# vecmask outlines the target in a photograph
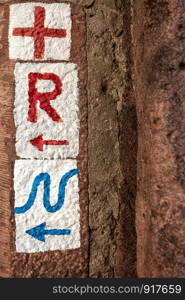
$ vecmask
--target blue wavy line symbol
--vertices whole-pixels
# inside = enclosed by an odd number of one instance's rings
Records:
[[[64,203],[65,195],[65,189],[69,180],[74,176],[78,174],[78,169],[72,169],[64,175],[61,179],[59,184],[58,199],[57,203],[52,206],[50,203],[50,187],[51,183],[50,176],[48,173],[41,173],[37,176],[35,177],[30,194],[29,195],[28,201],[23,206],[19,207],[15,207],[14,211],[16,215],[17,214],[22,214],[28,211],[33,205],[37,195],[37,191],[40,184],[43,180],[44,184],[43,203],[43,204],[46,210],[47,211],[51,213],[58,212],[56,211],[60,210]]]

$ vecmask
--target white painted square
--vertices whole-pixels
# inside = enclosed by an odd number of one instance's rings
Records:
[[[17,63],[15,67],[15,88],[14,117],[16,128],[16,152],[19,157],[24,158],[76,158],[79,152],[79,112],[78,101],[79,97],[78,84],[78,74],[76,65],[71,63]],[[28,76],[30,72],[37,73],[52,73],[57,75],[60,79],[62,83],[62,93],[54,100],[50,101],[51,106],[52,106],[64,122],[59,122],[53,121],[51,117],[44,110],[39,107],[39,101],[37,101],[37,122],[35,123],[28,121],[29,99],[28,91],[29,89]],[[42,134],[44,140],[58,140],[56,141],[67,140],[70,145],[57,145],[53,146],[49,145],[44,145],[43,151],[40,151],[29,142],[31,140]],[[55,84],[50,80],[38,80],[37,89],[40,92],[46,92],[53,91]]]
[[[34,14],[36,5],[45,8],[45,20],[44,24],[45,28],[64,29],[66,30],[66,38],[50,37],[44,37],[45,45],[45,49],[43,58],[38,59],[40,60],[69,60],[70,56],[71,42],[71,29],[72,25],[71,16],[71,8],[69,4],[63,3],[53,3],[49,4],[37,2],[37,3],[32,2],[30,3],[21,3],[10,5],[10,12],[9,35],[9,55],[10,59],[32,60],[39,60],[36,58],[34,56],[34,38],[30,36],[14,36],[13,33],[14,28],[33,28],[35,15]]]
[[[74,249],[80,247],[80,215],[79,198],[78,175],[73,175],[68,181],[65,190],[65,197],[63,206],[57,212],[48,212],[45,208],[43,202],[43,193],[44,195],[43,181],[38,187],[36,197],[33,205],[26,212],[17,214],[15,212],[16,230],[16,251],[25,253],[40,252],[51,250],[57,250]],[[18,160],[15,162],[14,175],[15,204],[15,208],[24,206],[27,202],[31,191],[34,180],[40,173],[48,173],[51,179],[50,194],[50,203],[52,206],[58,202],[58,195],[59,183],[64,174],[77,168],[76,160]],[[56,230],[67,229],[72,231],[69,235],[55,235],[45,234],[45,242],[41,241],[26,233],[26,231],[34,228],[42,223],[46,222],[46,230]]]

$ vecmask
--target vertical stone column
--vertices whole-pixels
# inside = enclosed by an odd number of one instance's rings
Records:
[[[137,229],[137,264],[139,277],[185,277],[185,271],[185,242],[184,238],[185,230],[185,115],[185,1],[151,0],[135,0],[133,4],[133,35],[135,92],[136,96],[138,120],[138,168],[137,213],[136,217]]]
[[[82,2],[91,4],[87,10],[88,46],[88,56],[89,84],[88,82],[89,102],[89,137],[88,141],[89,155],[89,186],[90,208],[89,212],[90,228],[90,256],[89,273],[90,277],[135,277],[135,241],[136,243],[134,220],[134,210],[136,162],[136,121],[134,101],[132,93],[132,84],[130,76],[130,66],[131,64],[129,55],[130,47],[130,1],[114,0],[101,0],[89,1],[83,0]]]

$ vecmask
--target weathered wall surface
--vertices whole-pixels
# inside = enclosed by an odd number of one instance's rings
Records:
[[[135,276],[135,270],[134,264],[135,260],[134,245],[135,241],[134,222],[134,204],[133,202],[135,190],[134,166],[136,149],[135,132],[135,116],[133,100],[130,95],[132,88],[128,74],[130,62],[128,52],[130,20],[129,17],[129,1],[97,0],[99,1],[90,1],[91,5],[87,10],[88,38],[88,53],[89,85],[88,89],[89,93],[89,137],[88,141],[89,153],[89,185],[90,207],[89,215],[90,225],[90,276],[93,277]]]
[[[88,67],[88,100],[89,104],[88,115],[88,130],[89,194],[90,203],[89,216],[90,242],[90,248],[89,277],[132,277],[136,276],[136,253],[135,212],[136,178],[136,156],[137,148],[135,103],[132,90],[131,69],[131,46],[130,25],[131,21],[130,12],[130,1],[114,0],[83,0],[75,1],[71,1],[85,6],[87,17],[87,37],[88,45],[87,49]]]
[[[136,251],[135,214],[134,210],[136,189],[136,154],[137,148],[135,103],[133,93],[131,75],[131,44],[130,25],[131,21],[130,12],[130,0],[71,0],[72,3],[83,5],[86,12],[87,32],[88,88],[88,164],[90,208],[89,213],[89,231],[90,235],[89,248],[89,277],[136,277]],[[73,276],[70,272],[66,271],[67,276]],[[1,0],[0,3],[10,2],[5,0]],[[40,276],[35,272],[33,276]],[[7,257],[7,262],[11,261]]]
[[[172,1],[168,0],[149,0],[143,1],[135,0],[133,10],[133,20],[134,24],[133,31],[135,66],[134,72],[135,80],[135,89],[137,101],[138,123],[138,136],[139,140],[138,151],[138,174],[137,219],[136,223],[138,242],[137,248],[138,274],[141,277],[185,277],[185,250],[184,234],[185,230],[184,214],[185,210],[184,202],[185,192],[185,123],[185,87],[184,83],[185,77],[185,2],[176,0]]]

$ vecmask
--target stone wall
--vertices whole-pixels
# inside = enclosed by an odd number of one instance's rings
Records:
[[[87,33],[88,91],[88,169],[89,191],[89,240],[87,248],[88,256],[88,272],[81,277],[181,277],[185,276],[184,257],[184,234],[185,230],[184,213],[184,117],[184,74],[185,66],[184,47],[184,28],[185,4],[182,0],[71,0],[72,3],[82,5],[86,13]],[[11,252],[4,258],[4,269],[0,276],[11,277]],[[5,227],[4,239],[0,247],[7,244],[9,233]],[[9,211],[5,210],[1,215],[10,221]],[[65,277],[73,276],[73,272],[66,270]],[[42,275],[37,272],[32,276],[39,277]],[[1,5],[9,0],[0,0]],[[137,195],[136,208],[134,203]],[[12,118],[10,113],[7,118]]]
[[[130,11],[130,1],[114,0],[72,0],[71,3],[83,5],[86,13],[87,31],[88,91],[88,164],[89,186],[89,232],[90,236],[89,247],[89,277],[131,277],[136,276],[136,243],[134,206],[136,191],[136,152],[137,148],[135,103],[133,93],[131,74],[131,39],[130,24],[131,20]],[[16,276],[16,271],[12,274],[11,252],[7,257],[6,274],[2,273],[5,277]],[[48,270],[39,272],[35,269],[28,272],[27,276],[48,276]],[[77,276],[70,270],[66,270],[66,276]],[[12,234],[10,231],[5,244],[6,249]],[[12,1],[1,0],[1,5]],[[5,215],[8,221],[10,212]],[[16,266],[16,260],[12,263]],[[62,271],[61,275],[57,274],[59,276],[64,276]]]

